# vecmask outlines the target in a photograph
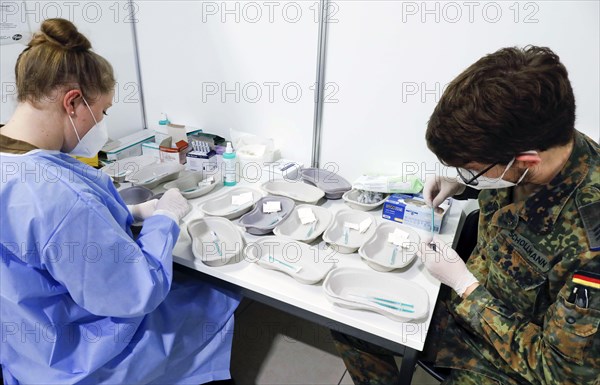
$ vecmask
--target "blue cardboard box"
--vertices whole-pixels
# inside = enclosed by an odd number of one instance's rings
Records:
[[[432,214],[431,209],[425,202],[421,194],[416,195],[404,194],[392,194],[385,202],[383,207],[382,218],[397,222],[427,231],[431,231]],[[434,222],[434,232],[439,234],[451,205],[452,199],[448,197],[440,206],[435,209]]]

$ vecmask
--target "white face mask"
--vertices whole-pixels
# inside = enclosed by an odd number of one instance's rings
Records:
[[[83,97],[83,100],[91,114],[95,124],[84,136],[83,138],[80,137],[72,119],[71,116],[68,116],[70,120],[79,142],[74,149],[69,152],[69,154],[88,158],[93,157],[101,150],[108,140],[108,131],[105,118],[99,123],[98,123],[87,101]]]
[[[478,177],[476,185],[469,184],[468,186],[478,190],[487,189],[495,189],[506,188],[515,186],[521,182],[529,171],[527,168],[517,182],[512,182],[502,179],[515,160],[514,157],[507,165],[505,169],[501,175],[497,178],[491,178],[483,176]],[[457,181],[462,184],[466,185],[462,179],[457,175]],[[478,173],[471,170],[471,173],[476,174]]]

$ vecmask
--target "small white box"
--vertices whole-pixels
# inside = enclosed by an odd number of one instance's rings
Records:
[[[186,156],[186,169],[193,171],[204,171],[213,172],[217,170],[217,157],[213,150],[209,154],[201,153],[194,151],[189,151]]]

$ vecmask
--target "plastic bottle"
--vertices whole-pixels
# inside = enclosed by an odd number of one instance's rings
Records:
[[[223,153],[224,171],[224,186],[235,186],[237,182],[236,163],[236,155],[232,147],[231,142],[227,142],[227,146],[225,152]]]
[[[159,121],[159,125],[164,126],[165,126],[171,123],[170,122],[166,114],[165,113],[161,113],[161,117]]]

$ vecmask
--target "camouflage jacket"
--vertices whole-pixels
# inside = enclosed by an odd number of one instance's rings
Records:
[[[483,190],[479,195],[480,212],[478,242],[467,264],[470,270],[479,280],[480,286],[463,300],[454,295],[447,305],[451,315],[443,327],[442,347],[437,356],[438,365],[479,372],[504,384],[600,385],[600,243],[600,147],[593,141],[577,131],[573,150],[562,170],[551,182],[523,201],[512,203],[511,189]]]

